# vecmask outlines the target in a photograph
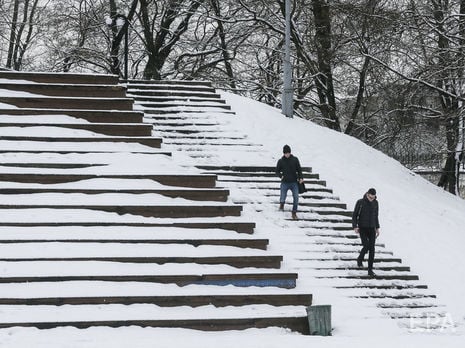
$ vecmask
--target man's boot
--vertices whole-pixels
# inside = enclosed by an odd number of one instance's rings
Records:
[[[280,203],[279,208],[280,211],[283,211],[284,209],[284,203]]]
[[[292,214],[292,218],[293,220],[297,220],[298,218],[296,212],[293,211]]]

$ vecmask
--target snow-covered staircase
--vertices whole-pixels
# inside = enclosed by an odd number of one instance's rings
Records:
[[[375,265],[377,278],[368,278],[366,268],[359,269],[355,261],[361,246],[358,237],[352,230],[351,221],[352,214],[320,177],[309,168],[305,168],[305,178],[308,192],[300,197],[298,221],[291,220],[289,210],[285,213],[278,212],[279,182],[274,173],[273,163],[261,144],[255,144],[247,138],[247,132],[234,123],[234,114],[209,83],[188,81],[129,81],[128,92],[135,100],[135,107],[145,112],[145,121],[153,124],[155,133],[164,139],[165,148],[173,152],[174,156],[191,158],[204,173],[218,175],[217,184],[231,192],[232,201],[242,205],[248,216],[257,216],[270,222],[267,238],[278,238],[272,245],[276,246],[280,253],[299,256],[287,261],[290,267],[299,273],[301,279],[311,279],[312,286],[323,290],[329,287],[335,289],[336,295],[352,299],[357,304],[377,308],[388,317],[398,320],[399,325],[412,331],[442,329],[442,318],[448,315],[436,298],[411,270],[381,243],[377,244]],[[254,158],[265,155],[261,162],[250,165],[247,154],[255,153]],[[288,238],[275,237],[282,234]],[[233,158],[235,163],[228,163]]]
[[[144,122],[152,124],[156,135],[163,138],[164,144],[169,145],[172,151],[183,151],[191,157],[200,159],[221,157],[223,152],[236,151],[258,152],[263,145],[250,142],[242,131],[231,131],[229,127],[223,124],[223,118],[234,115],[230,108],[212,86],[210,82],[182,81],[143,81],[138,80],[128,82],[128,95],[136,100],[135,106],[144,112]],[[205,152],[205,146],[209,146],[210,153]]]
[[[179,327],[206,330],[224,330],[276,326],[307,333],[308,324],[304,309],[313,301],[308,291],[295,290],[298,273],[281,268],[283,256],[268,251],[269,239],[254,236],[255,222],[242,215],[242,206],[231,201],[229,190],[216,185],[217,176],[191,166],[179,164],[171,157],[171,153],[157,133],[171,126],[144,124],[140,121],[163,114],[170,116],[174,106],[162,101],[164,110],[151,114],[133,110],[133,100],[125,96],[125,88],[112,76],[0,72],[0,281],[0,327],[27,327],[50,328],[65,326],[84,328],[98,326],[118,327],[123,326]],[[199,91],[193,113],[203,109],[230,114],[226,105],[220,106],[210,100],[201,100],[205,91]],[[158,101],[150,99],[148,107],[156,107]]]

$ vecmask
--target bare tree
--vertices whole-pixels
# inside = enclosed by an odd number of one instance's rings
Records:
[[[167,59],[182,36],[187,30],[189,26],[189,22],[199,8],[206,0],[168,0],[161,2],[154,2],[146,0],[140,0],[140,12],[139,17],[143,30],[144,43],[148,57],[144,72],[144,79],[162,79],[161,71]]]
[[[11,11],[11,21],[6,67],[16,70],[20,70],[22,66],[22,62],[27,49],[31,43],[32,40],[37,29],[34,25],[39,1],[37,0],[14,0]]]

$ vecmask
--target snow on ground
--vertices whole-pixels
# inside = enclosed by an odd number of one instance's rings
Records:
[[[17,328],[0,330],[0,347],[169,347],[288,347],[373,347],[462,347],[464,340],[465,302],[463,296],[465,285],[464,259],[462,251],[465,240],[465,202],[445,192],[404,168],[395,161],[355,139],[300,119],[286,119],[278,110],[248,99],[227,93],[221,93],[238,115],[228,116],[229,133],[245,133],[250,142],[264,145],[260,151],[223,151],[220,160],[212,157],[211,164],[244,165],[274,165],[281,155],[283,144],[289,144],[304,166],[310,166],[319,174],[350,209],[369,187],[377,188],[380,205],[381,236],[379,240],[403,260],[438,297],[438,302],[444,305],[450,320],[457,326],[432,334],[427,331],[413,333],[400,329],[395,321],[382,316],[380,308],[343,296],[323,281],[314,278],[312,271],[299,270],[298,288],[292,291],[314,293],[314,304],[332,304],[334,337],[307,337],[276,328],[218,333],[179,329],[160,329],[132,327],[115,329],[107,328],[94,328],[83,330],[68,328],[45,330]],[[291,255],[284,255],[283,271],[292,271],[300,254],[312,252],[311,246],[304,243],[303,229],[290,225],[285,229],[276,228],[276,222],[283,216],[273,216],[273,206],[264,205],[262,214],[246,208],[240,220],[257,222],[255,238],[268,237],[271,241],[269,254],[279,254],[301,244],[300,250]],[[192,166],[198,164],[184,153],[174,153],[173,158],[157,155],[131,155],[129,160],[123,160],[124,154],[108,156],[107,166],[73,170],[67,172],[100,173],[119,172],[123,173],[151,172],[149,163],[160,163],[154,172],[198,173],[198,170],[178,166],[177,162]],[[81,220],[114,219],[111,213],[76,212]],[[157,221],[160,219],[121,216],[120,221]],[[45,208],[36,213],[44,221],[52,221],[57,216],[51,216]],[[2,158],[2,162],[28,158],[20,154],[11,158]],[[17,212],[12,211],[10,216],[4,216],[5,221],[18,219]],[[0,308],[0,315],[12,315],[11,310]],[[63,218],[73,217],[73,213],[64,211]],[[124,147],[140,150],[138,146],[129,144]],[[73,155],[66,156],[65,162],[72,162]],[[60,156],[50,155],[53,161]],[[197,291],[201,287],[188,287]],[[32,169],[23,168],[22,173]],[[259,199],[251,195],[250,200]],[[122,255],[130,251],[121,250]],[[41,287],[40,292],[48,291]]]

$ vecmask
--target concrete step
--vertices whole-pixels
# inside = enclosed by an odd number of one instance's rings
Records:
[[[0,284],[11,283],[63,282],[78,281],[117,282],[140,282],[149,283],[176,284],[180,286],[193,285],[207,285],[224,286],[231,285],[241,287],[248,287],[252,286],[259,287],[275,287],[291,289],[296,287],[297,273],[279,273],[275,272],[269,273],[258,273],[214,274],[178,274],[172,275],[168,274],[132,275],[91,275],[69,276],[29,276],[7,277],[0,277]]]
[[[353,214],[351,211],[335,210],[327,209],[329,210],[317,210],[315,209],[311,211],[320,215],[337,215],[341,216],[352,217],[352,213]],[[351,219],[346,219],[346,221],[351,221]]]
[[[133,227],[154,228],[161,228],[165,227],[172,228],[184,228],[197,230],[200,233],[207,230],[218,229],[237,232],[238,233],[253,234],[256,226],[255,222],[229,221],[199,221],[191,222],[187,221],[177,222],[125,222],[79,221],[71,221],[63,222],[61,221],[45,222],[40,221],[36,222],[23,222],[19,221],[15,222],[10,222],[0,221],[0,227],[111,227],[118,228],[125,227],[129,228]]]
[[[137,91],[136,94],[132,94],[128,93],[127,96],[133,98],[137,102],[171,102],[215,102],[225,104],[227,101],[223,100],[219,94],[209,94],[205,96],[195,97],[185,95],[177,96],[161,96],[156,94],[158,93],[151,91]]]
[[[152,125],[140,123],[113,123],[115,124],[107,123],[59,123],[23,122],[0,122],[0,127],[19,127],[23,128],[34,127],[55,127],[90,131],[106,135],[121,136],[152,136]]]
[[[367,270],[367,268],[360,268],[356,266],[347,266],[333,267],[330,266],[326,267],[314,267],[311,269],[320,270]],[[393,266],[391,267],[376,267],[377,270],[382,271],[387,271],[406,272],[410,272],[410,267],[400,266]]]
[[[239,141],[233,142],[227,142],[227,140],[223,140],[219,138],[215,141],[210,141],[200,140],[196,141],[188,140],[167,140],[166,137],[162,137],[165,139],[163,144],[176,146],[180,148],[185,147],[187,151],[193,151],[193,148],[197,148],[202,147],[207,145],[209,146],[211,145],[221,147],[219,146],[233,147],[231,146],[253,147],[262,146],[255,144],[251,143],[237,142]],[[214,149],[219,152],[218,148]]]
[[[25,92],[49,96],[76,97],[95,97],[112,98],[122,98],[126,97],[126,87],[119,85],[109,85],[87,84],[77,84],[35,83],[19,83],[21,82],[10,83],[0,82],[0,89],[4,89]]]
[[[208,91],[202,90],[197,91],[183,90],[153,90],[148,88],[144,90],[142,89],[135,89],[131,87],[127,90],[127,94],[136,99],[140,96],[145,97],[147,96],[171,99],[186,98],[206,98],[219,99],[222,97],[212,90]]]
[[[215,122],[210,122],[202,120],[203,121],[178,121],[174,122],[170,121],[156,121],[150,120],[151,124],[156,127],[160,126],[167,127],[188,127],[192,126],[207,127],[212,127],[220,125],[219,123]]]
[[[253,182],[252,178],[256,179],[258,178],[257,182],[280,182],[280,180],[277,176],[275,172],[247,172],[243,171],[239,172],[215,171],[206,171],[206,173],[215,174],[222,177],[227,178],[233,178],[237,177],[237,181],[241,182],[245,179],[250,178]],[[319,179],[319,174],[316,174],[308,172],[304,172],[303,175],[304,179]],[[255,145],[258,146],[258,144]]]
[[[231,106],[223,104],[217,102],[213,103],[209,102],[194,103],[190,101],[183,103],[153,102],[144,102],[138,101],[138,105],[145,107],[154,109],[175,108],[197,108],[206,109],[215,108],[227,110],[231,110]]]
[[[0,103],[10,104],[22,108],[28,108],[55,109],[60,108],[64,109],[99,110],[133,110],[133,100],[129,98],[86,98],[56,97],[45,97],[37,96],[31,97],[10,97],[0,96]]]
[[[166,85],[162,84],[156,84],[134,83],[130,83],[128,86],[128,93],[137,94],[137,90],[145,90],[167,92],[175,92],[179,91],[183,92],[192,93],[200,92],[205,93],[214,93],[217,91],[213,87],[205,85],[201,85],[193,84],[189,85],[175,84]]]
[[[400,258],[384,257],[376,257],[374,261],[375,265],[377,263],[383,262],[381,263],[402,263],[402,261]],[[338,259],[344,261],[349,261],[356,262],[358,258],[342,257]]]
[[[332,240],[329,238],[325,238],[324,240],[312,241],[308,243],[302,243],[305,244],[318,245],[339,246],[360,246],[360,242],[353,242],[355,243],[340,241],[342,240]],[[381,243],[376,243],[376,248],[385,248],[385,244]]]
[[[368,295],[364,295],[348,296],[353,298],[374,299],[393,299],[397,300],[410,299],[419,299],[432,298],[436,298],[436,295],[431,294],[417,293],[406,292],[405,294],[401,294],[393,295],[387,294],[371,295],[373,294]]]
[[[347,205],[343,203],[339,203],[335,202],[334,203],[322,202],[315,202],[309,203],[302,200],[303,201],[299,201],[299,206],[308,207],[315,207],[334,208],[347,209]]]
[[[307,184],[310,184],[306,181],[306,185],[307,193],[312,193],[316,192],[321,193],[333,193],[333,189],[325,187],[320,185],[320,186],[313,187],[308,185]],[[268,185],[266,186],[257,186],[253,188],[261,190],[267,190],[274,191],[279,193],[280,187],[279,189],[279,185],[275,186]],[[300,196],[304,196],[306,194],[304,194]],[[277,194],[273,195],[276,196],[276,195]]]
[[[328,226],[310,225],[312,226],[307,226],[307,227],[318,230],[319,229],[325,230],[327,229],[331,229],[335,231],[353,231],[353,228],[350,226]],[[292,221],[294,220],[288,219],[285,220]],[[296,221],[300,221],[300,218],[299,220]]]
[[[236,137],[232,136],[224,137],[212,135],[213,136],[205,135],[195,135],[197,134],[192,135],[188,134],[178,135],[171,134],[167,132],[164,132],[163,137],[166,141],[177,141],[175,140],[190,141],[195,140],[200,141],[205,140],[232,141],[236,140],[237,141],[243,141],[247,140],[247,138],[239,136]]]
[[[127,82],[129,88],[130,88],[134,85],[140,84],[149,85],[166,85],[170,86],[172,85],[195,86],[199,86],[212,87],[212,85],[211,81],[186,80],[148,80],[135,79],[131,79],[127,80]]]
[[[201,137],[205,135],[210,136],[214,135],[214,136],[218,137],[220,130],[216,129],[219,127],[214,127],[211,125],[201,126],[183,127],[175,128],[167,126],[157,125],[159,126],[154,126],[154,130],[160,133],[165,135],[165,133],[170,135],[173,134],[180,134],[184,135],[187,134],[191,135],[193,134]]]
[[[39,305],[50,306],[75,305],[90,305],[121,304],[127,305],[136,304],[153,304],[162,307],[172,307],[183,306],[196,307],[208,305],[212,305],[216,307],[237,306],[241,306],[255,304],[268,304],[274,306],[309,306],[312,302],[312,295],[302,294],[255,294],[251,294],[203,295],[158,295],[150,296],[108,296],[98,297],[94,296],[76,297],[33,297],[25,298],[21,297],[15,298],[0,298],[0,305],[26,305],[35,306]]]
[[[66,143],[34,142],[23,141],[22,143],[35,144],[32,146],[28,146],[25,148],[18,149],[17,143],[13,142],[15,146],[0,147],[0,154],[34,154],[43,155],[47,154],[52,155],[65,155],[72,154],[85,155],[106,154],[110,156],[116,153],[123,154],[121,153],[130,154],[144,154],[157,155],[170,156],[173,154],[169,151],[153,150],[149,148],[147,150],[127,148],[123,150],[119,149],[114,150],[106,149],[99,149],[93,150],[91,149],[83,150],[78,146],[84,147],[87,145],[101,145],[99,144],[108,145],[105,143]],[[49,145],[51,144],[56,146],[44,147],[42,145]],[[33,147],[37,145],[41,145],[37,150]],[[117,145],[120,143],[113,143],[113,145]],[[68,146],[70,145],[74,145],[76,147]],[[62,147],[63,145],[67,146]]]
[[[146,217],[169,218],[181,218],[204,217],[237,216],[241,216],[242,207],[238,205],[233,206],[219,205],[194,205],[192,206],[182,205],[109,205],[71,204],[67,205],[45,204],[0,204],[0,210],[21,209],[26,215],[28,209],[78,209],[93,210],[116,213],[120,215],[129,214],[137,215]]]
[[[376,284],[372,283],[362,284],[351,285],[339,286],[335,286],[335,288],[344,290],[345,289],[365,289],[388,290],[401,290],[424,289],[428,289],[427,285],[419,284],[410,284],[394,282],[392,283],[380,283]]]
[[[320,238],[325,241],[329,241],[327,242],[333,241],[338,244],[341,240],[347,240],[345,239],[354,240],[360,240],[360,238],[357,233],[347,234],[337,233],[337,234],[333,231],[329,231],[329,233],[319,232],[312,232],[306,233],[306,236],[310,238],[318,238],[320,241]]]
[[[411,281],[415,281],[420,279],[417,275],[409,275],[397,274],[393,275],[381,274],[377,274],[375,269],[375,273],[378,275],[374,278],[367,275],[350,275],[330,276],[326,276],[316,277],[319,278],[333,278],[354,279],[367,279],[374,280],[372,279],[379,280],[394,280]]]
[[[5,244],[43,243],[70,243],[74,244],[89,243],[98,243],[105,244],[109,243],[128,244],[174,244],[191,245],[196,247],[201,246],[229,246],[241,248],[246,248],[266,250],[269,243],[269,239],[249,239],[251,238],[243,239],[203,239],[199,238],[193,239],[133,239],[103,239],[99,238],[89,239],[74,239],[70,238],[66,239],[54,239],[52,238],[42,239],[37,238],[37,239],[0,239],[0,245]]]
[[[75,188],[71,188],[67,189],[63,188],[38,187],[34,188],[29,187],[27,188],[22,187],[20,188],[0,188],[0,195],[25,194],[56,193],[68,194],[69,193],[80,193],[88,195],[95,195],[109,193],[129,194],[133,195],[150,194],[160,194],[167,197],[176,198],[181,198],[198,201],[219,201],[226,202],[229,195],[229,190],[221,189],[121,189],[117,188],[111,189],[97,189]]]
[[[379,303],[378,302],[377,307],[385,309],[432,309],[436,308],[440,306],[429,303],[419,303],[415,302],[405,303],[401,303],[395,302],[397,303],[391,302],[393,303]]]
[[[285,220],[288,221],[292,221],[313,222],[322,222],[338,224],[338,223],[345,224],[351,224],[352,220],[351,219],[337,218],[328,218],[323,216],[319,217],[306,217],[302,214],[298,212],[297,214],[298,216],[298,220],[294,220],[286,218]],[[348,226],[348,229],[345,228],[341,230],[353,230],[352,226]],[[331,226],[332,229],[337,230],[337,226]]]
[[[9,109],[0,108],[0,114],[5,115],[27,116],[32,115],[66,115],[79,118],[84,119],[90,122],[101,123],[142,123],[144,114],[139,111],[132,111],[128,110],[124,111],[116,110],[89,110],[67,109],[53,109],[49,108],[45,109],[33,108]]]
[[[51,137],[29,136],[0,136],[0,140],[11,141],[41,142],[50,143],[119,143],[136,143],[155,148],[160,148],[162,140],[163,139],[149,136],[108,136],[100,137],[99,136],[85,137]]]
[[[201,166],[196,166],[197,168],[212,171],[221,171],[233,173],[239,172],[252,173],[262,173],[260,172],[269,173],[273,173],[275,176],[276,166],[211,166],[199,165]],[[312,172],[312,167],[302,167],[302,171],[310,173]]]
[[[187,174],[183,175],[179,174],[151,174],[139,175],[135,174],[119,175],[82,174],[61,174],[25,173],[0,173],[0,181],[10,182],[33,183],[49,184],[62,183],[101,178],[116,179],[146,179],[155,181],[168,186],[173,186],[199,188],[211,188],[215,187],[216,181],[216,175],[207,175]]]
[[[261,179],[263,180],[246,179],[238,180],[240,179],[230,179],[222,177],[219,181],[224,182],[233,182],[241,184],[246,183],[251,183],[259,185],[260,184],[268,184],[273,183],[278,185],[277,189],[279,189],[279,185],[280,183],[279,178],[275,179]],[[322,180],[312,179],[310,178],[305,180],[306,185],[315,185],[326,186],[326,181]],[[270,187],[265,187],[266,190]]]
[[[197,115],[185,115],[181,114],[177,113],[179,114],[145,114],[145,118],[153,121],[180,122],[204,122],[205,120],[205,115],[201,114]],[[241,137],[245,137],[244,135]]]
[[[108,164],[96,163],[46,163],[18,162],[1,162],[0,166],[4,167],[25,168],[41,168],[52,169],[50,168],[57,169],[77,169],[95,167],[104,166]],[[8,194],[12,194],[15,192],[8,192],[4,192]]]
[[[185,256],[157,257],[113,256],[73,257],[34,257],[22,258],[18,257],[4,258],[0,258],[0,262],[13,262],[17,263],[26,262],[91,262],[105,262],[155,264],[153,266],[167,264],[189,264],[212,265],[226,265],[237,268],[245,268],[249,267],[258,268],[262,268],[279,269],[282,261],[282,256],[267,255],[265,256],[248,256],[242,255],[240,256],[219,256],[205,257]]]
[[[118,84],[119,80],[118,75],[92,74],[57,73],[41,72],[29,72],[7,71],[0,71],[0,78],[15,80],[23,80],[32,81],[40,83],[50,83],[55,84],[59,83],[78,84],[100,84],[113,85]]]
[[[200,108],[191,108],[179,110],[180,109],[157,109],[145,108],[143,113],[151,115],[153,114],[158,115],[169,115],[182,113],[183,114],[197,114],[195,115],[202,114],[207,115],[211,113],[215,113],[216,114],[220,113],[224,115],[235,115],[235,112],[233,111],[222,109],[217,109],[219,110],[213,109],[209,110]]]
[[[0,323],[0,328],[21,327],[34,327],[40,329],[49,329],[61,327],[72,327],[82,329],[94,327],[111,327],[113,328],[134,326],[145,327],[168,328],[179,328],[192,329],[206,331],[216,331],[239,330],[274,327],[280,327],[304,334],[309,334],[308,323],[308,319],[306,316],[296,317],[285,317],[281,316],[276,318],[261,317],[214,319],[205,318],[199,319],[171,320],[167,319],[151,320],[122,320],[90,321],[30,322],[24,322]]]
[[[331,194],[327,194],[326,192],[313,192],[309,191],[307,192],[299,195],[304,199],[319,200],[332,200],[336,202],[340,201],[340,198]],[[268,194],[266,195],[269,197],[279,197],[278,193],[273,195]]]

